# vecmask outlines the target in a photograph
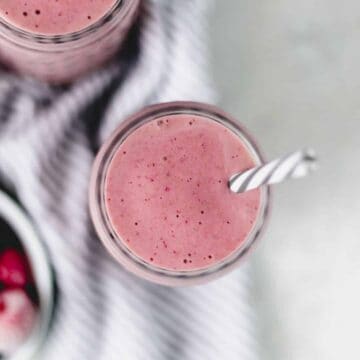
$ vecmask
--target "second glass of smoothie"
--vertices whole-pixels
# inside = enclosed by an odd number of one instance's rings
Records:
[[[89,71],[95,69],[111,58],[115,54],[134,20],[139,8],[140,0],[103,0],[99,1],[85,0],[67,1],[31,0],[24,1],[18,0],[0,0],[0,61],[7,66],[21,74],[33,76],[42,80],[55,83],[64,83],[72,81]]]
[[[219,109],[209,105],[190,102],[177,102],[157,105],[146,108],[126,121],[101,148],[94,165],[90,188],[90,208],[93,221],[100,238],[113,256],[128,270],[151,281],[170,286],[191,285],[207,281],[224,273],[235,267],[252,246],[262,231],[267,214],[269,195],[267,187],[236,195],[229,190],[228,183],[230,176],[262,163],[262,158],[255,143],[238,123]]]

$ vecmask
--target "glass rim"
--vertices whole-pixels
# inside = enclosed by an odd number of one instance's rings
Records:
[[[40,45],[43,44],[56,44],[56,45],[72,43],[78,40],[80,40],[95,32],[100,28],[114,19],[114,16],[123,12],[123,17],[127,14],[134,2],[127,0],[116,0],[110,9],[99,19],[95,22],[80,30],[63,34],[50,34],[50,35],[32,32],[25,30],[13,25],[2,17],[0,17],[0,29],[2,28],[24,40],[32,41]]]
[[[263,163],[264,159],[256,143],[243,126],[231,116],[214,106],[195,102],[169,102],[146,107],[129,118],[119,125],[110,137],[101,148],[95,160],[92,171],[89,190],[89,202],[91,215],[93,223],[101,241],[114,258],[127,269],[146,279],[163,285],[178,286],[185,285],[191,281],[193,284],[206,282],[210,278],[219,276],[235,267],[243,257],[247,254],[262,232],[268,216],[270,201],[270,187],[260,188],[260,209],[253,227],[242,244],[227,256],[221,260],[202,268],[194,270],[170,270],[153,265],[143,259],[132,251],[115,231],[109,218],[105,204],[105,181],[109,165],[118,148],[127,137],[138,128],[151,121],[164,116],[179,114],[190,114],[202,116],[210,120],[216,121],[235,133],[242,141],[257,164]]]

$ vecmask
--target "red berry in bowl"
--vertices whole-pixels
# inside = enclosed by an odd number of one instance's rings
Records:
[[[18,251],[13,249],[7,249],[0,254],[0,281],[7,287],[24,287],[28,283],[32,283],[32,278],[31,271],[26,258],[25,255]]]
[[[0,353],[7,354],[11,354],[24,342],[31,332],[36,320],[36,311],[34,306],[26,294],[22,289],[8,289],[0,293]]]

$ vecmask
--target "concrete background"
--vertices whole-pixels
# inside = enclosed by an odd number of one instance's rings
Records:
[[[319,172],[306,179],[276,186],[274,193],[274,204],[269,228],[261,244],[250,260],[254,276],[253,301],[258,313],[262,359],[279,360],[318,360],[359,359],[360,309],[360,122],[360,2],[353,0],[342,2],[331,0],[276,1],[264,0],[217,0],[211,24],[212,64],[216,84],[220,94],[222,107],[237,116],[257,138],[269,159],[309,144],[316,149],[321,160]]]

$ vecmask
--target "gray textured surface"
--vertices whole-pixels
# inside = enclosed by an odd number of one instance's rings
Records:
[[[360,3],[355,1],[343,2],[321,0],[317,1],[305,0],[300,2],[278,1],[225,0],[217,3],[211,27],[213,68],[223,107],[238,117],[258,139],[267,157],[271,158],[305,145],[312,145],[321,156],[321,167],[318,173],[307,179],[277,186],[274,192],[274,204],[269,228],[261,244],[250,261],[254,270],[254,301],[258,310],[261,335],[262,360],[307,360],[358,359],[360,355],[358,344],[360,317],[360,227],[358,218],[360,214],[360,166],[358,158],[360,151],[360,108],[359,101],[360,79]]]

